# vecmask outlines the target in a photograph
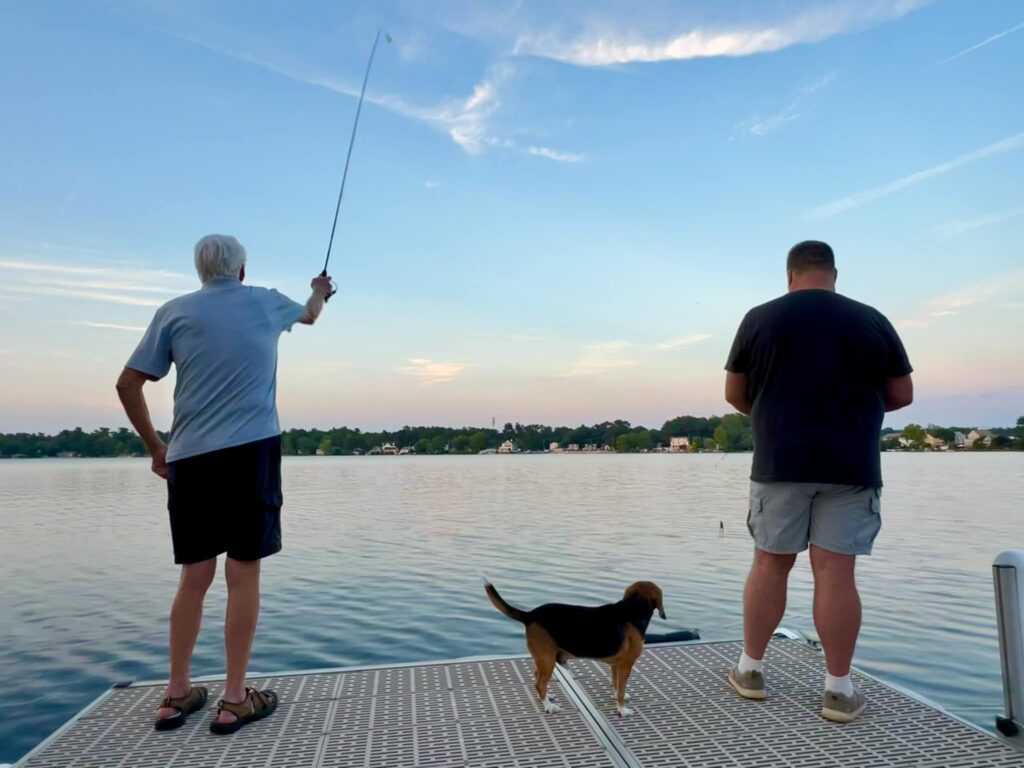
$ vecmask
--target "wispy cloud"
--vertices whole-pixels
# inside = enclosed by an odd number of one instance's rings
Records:
[[[559,378],[564,378],[602,375],[615,370],[635,366],[639,363],[629,353],[632,346],[629,342],[621,341],[612,341],[596,344],[584,345],[582,356],[576,360],[564,371],[555,375]]]
[[[163,270],[117,269],[108,267],[70,265],[18,259],[0,258],[0,270],[11,270],[23,272],[57,273],[67,275],[81,275],[129,278],[166,278],[195,279],[190,276],[179,273]]]
[[[838,77],[838,72],[832,71],[799,88],[801,96],[808,96],[824,89],[831,85]]]
[[[1019,269],[995,275],[965,287],[955,292],[941,296],[926,302],[916,314],[901,321],[898,325],[904,330],[928,328],[934,321],[955,317],[973,309],[984,306],[990,306],[998,308],[1011,308],[1019,302],[1006,300],[1017,298],[1020,293],[1024,292],[1024,270]]]
[[[950,235],[957,235],[978,228],[988,226],[1019,217],[1024,215],[1024,208],[1018,208],[1010,211],[986,214],[971,219],[951,221],[938,227],[939,233]]]
[[[164,302],[150,298],[128,295],[106,293],[44,286],[6,286],[6,290],[26,295],[45,296],[82,299],[110,303],[135,306],[160,307]]]
[[[78,320],[72,322],[72,324],[82,326],[99,329],[105,329],[129,332],[138,333],[145,332],[146,328],[143,326],[136,326],[108,323]]]
[[[585,156],[581,154],[572,153],[559,151],[545,147],[529,146],[526,150],[528,154],[545,158],[555,161],[565,163],[578,163],[584,160]]]
[[[756,136],[764,136],[782,127],[786,124],[796,119],[799,115],[794,106],[792,104],[784,110],[766,118],[754,118],[742,124],[749,133]]]
[[[645,63],[712,57],[740,57],[776,51],[798,44],[818,42],[833,36],[853,32],[899,18],[926,4],[930,0],[843,0],[813,6],[795,15],[777,21],[756,23],[729,28],[695,28],[668,37],[645,35],[639,32],[623,32],[624,25],[607,23],[570,40],[551,33],[520,35],[514,48],[516,54],[539,56],[577,65],[594,67],[641,62]]]
[[[521,147],[495,129],[494,119],[502,107],[501,90],[505,83],[515,75],[515,68],[507,61],[500,61],[491,66],[467,97],[446,99],[434,105],[417,105],[397,95],[377,92],[371,88],[365,95],[365,101],[400,116],[426,124],[447,134],[450,139],[469,154],[477,155],[489,148],[508,149],[569,163],[578,162],[584,159],[582,155],[557,151],[542,147]],[[283,63],[222,47],[191,36],[173,34],[172,36],[228,57],[257,66],[294,81],[327,89],[346,96],[358,98],[361,89],[336,77],[310,72],[303,66]]]
[[[824,219],[871,203],[909,187],[982,159],[1002,154],[1024,147],[1024,131],[977,150],[972,151],[951,160],[874,188],[863,191],[813,209],[806,216],[810,219]]]
[[[426,180],[423,182],[423,186],[428,189],[436,189],[442,187],[441,183],[436,181],[430,180]]]
[[[170,271],[112,267],[39,261],[20,258],[0,258],[0,275],[4,279],[4,293],[25,296],[39,296],[78,299],[133,306],[157,307],[172,296],[194,287],[194,279]]]
[[[701,333],[673,338],[663,342],[654,345],[657,350],[669,351],[692,345],[713,338],[712,334]]]
[[[368,90],[364,101],[404,117],[426,123],[445,132],[457,144],[471,154],[477,154],[487,146],[501,142],[489,132],[489,122],[501,105],[498,88],[514,71],[506,62],[497,65],[476,85],[469,96],[461,99],[449,99],[439,104],[428,106],[415,105],[398,96]],[[307,71],[301,66],[282,63],[248,53],[229,49],[192,36],[168,33],[175,37],[220,54],[267,70],[291,80],[326,89],[358,99],[360,88],[337,78]]]
[[[994,35],[951,56],[939,62],[939,64],[944,64],[960,58],[974,51],[989,45],[1013,33],[1024,29],[1024,22]]]
[[[461,362],[442,362],[424,358],[408,358],[406,366],[396,368],[394,372],[416,378],[424,385],[429,385],[451,381],[473,366],[473,363]]]
[[[760,137],[776,131],[799,117],[808,99],[811,95],[828,87],[839,75],[835,72],[831,72],[800,88],[791,102],[781,110],[767,117],[755,116],[737,124],[736,129]]]

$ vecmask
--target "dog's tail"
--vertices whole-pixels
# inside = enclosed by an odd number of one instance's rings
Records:
[[[486,577],[483,577],[485,586],[485,590],[492,604],[503,614],[515,620],[525,624],[530,621],[530,613],[514,607],[507,603],[500,595],[495,588]]]

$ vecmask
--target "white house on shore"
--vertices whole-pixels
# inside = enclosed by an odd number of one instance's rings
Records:
[[[687,453],[691,451],[691,446],[688,437],[683,436],[681,437],[671,437],[669,443],[669,447],[668,449],[670,453]]]
[[[497,450],[497,453],[502,454],[511,454],[517,452],[514,442],[510,440],[504,440]]]

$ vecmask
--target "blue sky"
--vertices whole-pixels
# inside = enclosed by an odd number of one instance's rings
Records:
[[[362,72],[376,29],[388,30],[395,41],[377,51],[331,267],[341,289],[318,326],[282,338],[279,403],[284,426],[392,427],[404,424],[575,423],[621,418],[653,426],[674,415],[722,413],[722,363],[745,309],[783,292],[785,251],[801,238],[827,239],[837,251],[841,292],[879,307],[901,331],[917,371],[918,402],[890,420],[1001,426],[1024,411],[1024,7],[1010,0],[814,0],[621,4],[610,2],[124,2],[0,3],[0,145],[4,147],[0,191],[0,431],[125,424],[111,386],[157,304],[195,286],[191,245],[209,231],[235,234],[249,251],[249,280],[303,299],[322,260]],[[169,424],[171,381],[148,388],[156,420]]]

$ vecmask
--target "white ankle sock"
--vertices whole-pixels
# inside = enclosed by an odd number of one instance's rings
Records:
[[[826,691],[848,696],[854,695],[854,687],[850,675],[840,676],[834,676],[828,673],[826,676]]]
[[[764,664],[763,659],[755,659],[747,655],[745,651],[741,655],[737,666],[740,673],[745,673],[753,671],[759,672],[763,672],[763,668]]]

